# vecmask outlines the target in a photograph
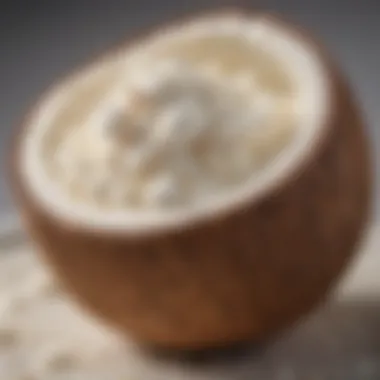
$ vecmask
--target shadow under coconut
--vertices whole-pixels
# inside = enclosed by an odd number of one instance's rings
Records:
[[[203,379],[270,380],[380,380],[380,302],[368,300],[359,300],[329,305],[275,343],[264,347],[252,346],[245,346],[225,348],[186,353],[155,350],[143,350],[144,362],[149,361],[149,365],[144,366],[150,378],[167,380],[172,378]]]
[[[177,361],[198,366],[207,365],[213,362],[227,361],[231,362],[236,360],[239,361],[247,355],[252,356],[252,354],[261,352],[264,348],[264,346],[258,344],[247,342],[247,343],[225,346],[216,347],[200,350],[181,350],[147,347],[141,349],[146,355],[150,355],[158,360],[167,361]]]

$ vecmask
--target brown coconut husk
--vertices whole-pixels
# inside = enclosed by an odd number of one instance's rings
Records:
[[[263,341],[293,324],[323,301],[352,258],[368,218],[371,184],[371,175],[368,144],[361,114],[349,88],[340,71],[320,44],[305,31],[278,17],[267,15],[274,21],[295,33],[315,49],[329,73],[333,94],[333,101],[326,131],[305,160],[297,166],[289,177],[261,197],[247,204],[191,225],[135,236],[127,231],[107,231],[71,224],[58,218],[37,201],[25,185],[19,169],[20,143],[29,124],[29,115],[25,118],[11,151],[11,167],[10,174],[14,196],[28,231],[58,277],[79,303],[109,324],[141,343],[161,347],[188,349],[197,349],[249,341]],[[126,43],[135,43],[139,39],[135,37]],[[117,50],[112,50],[105,55],[112,54]],[[247,13],[245,8],[237,11]]]

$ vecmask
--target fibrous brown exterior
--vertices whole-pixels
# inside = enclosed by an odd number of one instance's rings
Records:
[[[61,280],[81,304],[124,333],[141,343],[163,347],[193,349],[232,344],[244,341],[261,341],[291,325],[321,302],[348,263],[354,252],[368,216],[371,184],[371,175],[366,136],[359,111],[344,80],[323,50],[304,32],[276,17],[272,19],[297,33],[319,53],[330,74],[333,88],[333,103],[327,133],[294,174],[272,191],[246,207],[185,228],[137,237],[127,233],[105,232],[67,224],[44,209],[29,192],[20,175],[19,152],[23,131],[15,139],[16,143],[12,150],[11,173],[14,195],[27,228],[42,253]],[[28,117],[22,127],[28,128]]]

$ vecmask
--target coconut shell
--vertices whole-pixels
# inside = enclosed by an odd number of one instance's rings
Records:
[[[304,31],[277,17],[267,16],[296,33],[315,49],[327,68],[333,89],[332,110],[328,122],[327,131],[306,158],[286,180],[260,198],[243,207],[187,227],[138,236],[127,233],[89,229],[83,226],[70,225],[50,213],[37,202],[23,182],[19,169],[20,145],[24,129],[28,127],[28,116],[16,136],[11,155],[11,180],[15,199],[28,231],[42,254],[65,286],[82,305],[106,322],[140,343],[169,348],[193,349],[232,344],[245,341],[262,341],[292,325],[319,304],[339,278],[355,251],[368,217],[371,187],[371,171],[367,141],[360,113],[345,80],[331,60],[329,54]]]

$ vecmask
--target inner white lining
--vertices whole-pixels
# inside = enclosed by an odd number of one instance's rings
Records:
[[[243,205],[248,201],[252,201],[287,177],[296,166],[302,164],[302,160],[317,142],[325,125],[328,116],[331,96],[327,73],[320,59],[303,39],[270,19],[258,17],[225,15],[221,17],[209,18],[188,23],[174,29],[169,28],[151,39],[116,54],[110,59],[99,62],[76,74],[49,93],[31,116],[23,143],[20,162],[23,179],[36,201],[59,218],[71,223],[108,229],[126,229],[136,231],[154,228],[177,226],[210,216],[219,211],[227,211],[237,205]],[[125,210],[105,212],[89,205],[74,203],[62,189],[49,178],[39,157],[39,152],[44,134],[51,126],[50,122],[55,114],[72,94],[74,84],[80,81],[89,82],[96,79],[99,73],[113,69],[112,65],[120,65],[141,55],[174,40],[215,35],[219,37],[224,34],[228,36],[236,35],[263,47],[283,65],[302,90],[301,102],[300,127],[294,140],[277,159],[268,164],[267,168],[244,185],[226,195],[216,197],[208,206],[158,211],[133,211]]]

